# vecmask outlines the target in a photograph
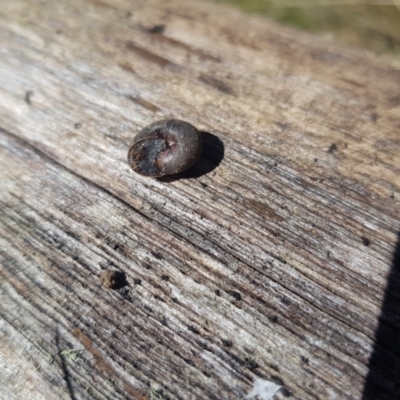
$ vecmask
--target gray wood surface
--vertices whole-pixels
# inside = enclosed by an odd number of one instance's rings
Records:
[[[273,399],[365,399],[372,396],[363,390],[368,379],[381,400],[400,397],[398,370],[400,354],[387,345],[388,367],[371,376],[369,360],[376,348],[375,333],[381,325],[400,335],[399,307],[381,312],[389,292],[399,305],[400,295],[388,284],[400,225],[400,61],[348,48],[204,1],[123,0],[2,0],[0,10],[0,394],[3,399],[241,399],[252,390],[254,379],[261,378],[283,386]],[[175,179],[156,180],[142,177],[130,170],[126,160],[129,143],[140,128],[161,118],[184,118],[204,132],[204,152],[195,167]],[[110,269],[126,273],[128,286],[112,291],[100,285],[100,273]]]

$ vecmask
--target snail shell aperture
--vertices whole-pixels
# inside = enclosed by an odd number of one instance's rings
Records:
[[[198,159],[201,153],[202,147],[202,138],[201,133],[192,125],[184,121],[175,119],[158,121],[143,128],[134,139],[128,151],[128,162],[131,168],[136,172],[142,175],[150,177],[158,177],[180,173],[193,165]]]

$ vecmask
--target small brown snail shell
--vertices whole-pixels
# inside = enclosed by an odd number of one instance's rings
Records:
[[[193,165],[199,158],[202,148],[202,138],[201,133],[192,125],[184,121],[175,119],[158,121],[143,128],[134,139],[128,151],[128,162],[131,168],[136,172],[142,175],[150,177],[158,177],[180,173]]]

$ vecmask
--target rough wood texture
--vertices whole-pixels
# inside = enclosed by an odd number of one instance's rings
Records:
[[[347,48],[215,5],[199,1],[125,0],[7,0],[0,6],[0,317],[0,392],[3,399],[243,399],[258,376],[283,385],[275,399],[399,399],[400,276],[394,256],[400,222],[400,68],[399,63]],[[135,132],[155,120],[172,117],[187,120],[205,132],[204,153],[196,167],[176,180],[153,180],[134,174],[125,162],[128,146]],[[125,272],[128,285],[117,291],[101,287],[100,273],[108,269]],[[381,342],[373,341],[379,325]],[[377,358],[373,365],[368,362],[373,353]]]

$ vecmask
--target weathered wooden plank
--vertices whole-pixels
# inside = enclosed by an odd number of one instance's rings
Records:
[[[275,398],[318,399],[361,399],[363,393],[377,325],[399,333],[398,307],[380,315],[386,287],[392,304],[400,303],[396,285],[387,284],[387,276],[398,280],[398,272],[391,269],[400,217],[400,140],[399,66],[395,62],[346,48],[223,8],[200,2],[81,1],[55,2],[5,1],[0,11],[0,77],[1,327],[1,391],[4,398],[123,398],[237,399],[246,396],[258,376],[284,386]],[[135,175],[126,164],[127,147],[136,131],[154,120],[172,117],[186,119],[205,132],[204,154],[194,169],[174,180],[152,180]],[[399,393],[397,369],[391,368],[370,376],[374,393],[389,399]],[[128,286],[115,292],[104,289],[98,277],[106,269],[122,270],[127,276]],[[394,366],[399,364],[398,347],[382,349]],[[21,378],[30,382],[20,389]]]

